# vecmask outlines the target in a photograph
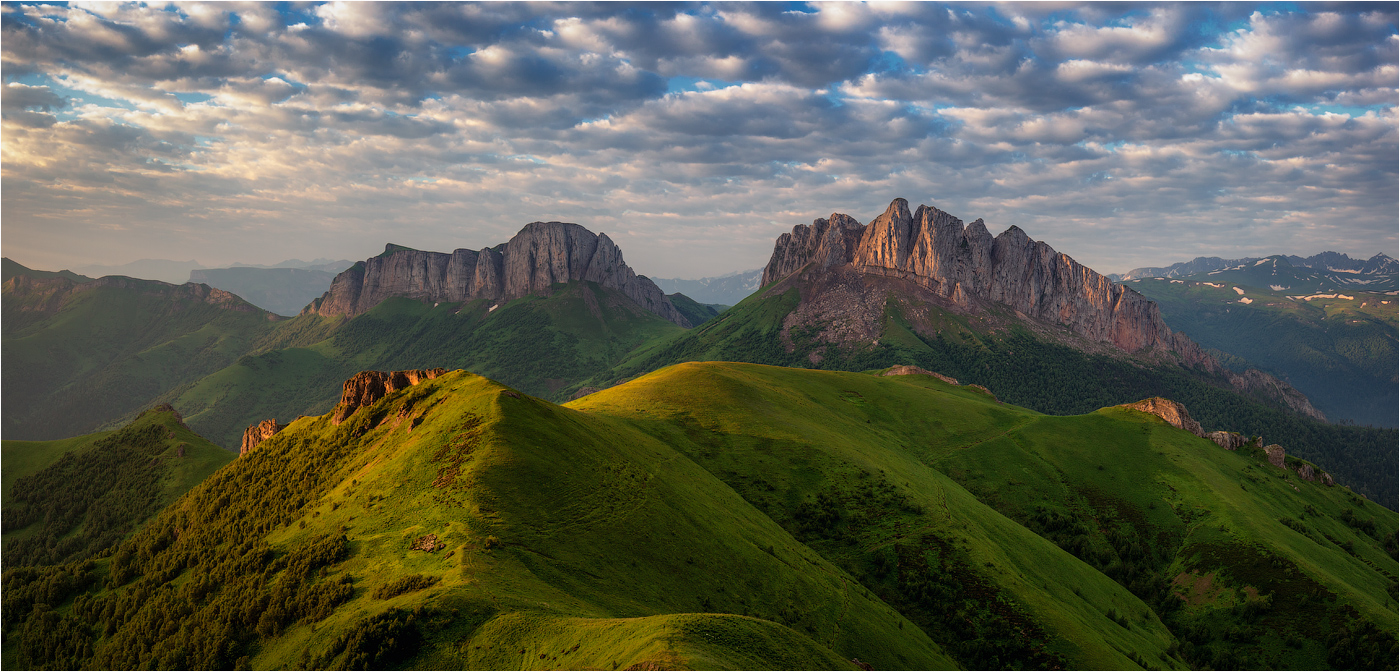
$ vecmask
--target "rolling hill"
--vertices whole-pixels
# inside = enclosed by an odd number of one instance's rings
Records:
[[[19,566],[63,564],[92,557],[115,545],[152,516],[234,458],[235,454],[212,444],[190,430],[170,407],[157,407],[141,414],[131,423],[119,429],[54,441],[3,441],[4,486],[3,515],[4,568],[8,570]]]
[[[1000,403],[984,391],[923,375],[885,376],[720,363],[676,365],[559,407],[463,371],[402,387],[376,389],[374,375],[351,379],[334,413],[297,420],[197,486],[113,552],[96,560],[5,574],[6,666],[258,668],[838,668],[1181,668],[1193,666],[1388,668],[1395,664],[1395,514],[1350,493],[1272,466],[1248,449],[1229,451],[1144,413],[1119,408],[1059,418]]]

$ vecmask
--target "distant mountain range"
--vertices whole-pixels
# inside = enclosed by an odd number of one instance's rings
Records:
[[[1293,255],[1277,255],[1256,258],[1226,259],[1215,257],[1202,257],[1164,267],[1146,267],[1134,269],[1122,274],[1109,274],[1109,278],[1115,281],[1123,281],[1147,278],[1181,278],[1207,273],[1221,273],[1229,271],[1254,271],[1253,276],[1265,270],[1276,276],[1279,269],[1285,269],[1286,274],[1283,278],[1276,277],[1260,286],[1286,286],[1302,293],[1330,290],[1346,290],[1389,291],[1397,289],[1397,280],[1400,270],[1396,260],[1381,252],[1366,260],[1353,259],[1345,254],[1327,251],[1306,258]],[[1266,264],[1267,268],[1255,269]]]
[[[180,261],[161,259],[143,259],[132,262],[118,265],[91,264],[72,268],[74,272],[93,277],[116,275],[180,284],[189,281],[191,271],[209,268],[194,260]],[[291,268],[313,270],[337,273],[348,267],[353,263],[347,260],[334,260],[321,258],[309,262],[296,259],[290,259],[270,266],[253,264],[234,263],[230,267],[271,269],[274,268]]]
[[[682,293],[694,300],[701,303],[731,306],[738,303],[758,289],[761,284],[763,268],[725,274],[721,276],[701,278],[697,280],[658,278],[651,278],[666,294]]]
[[[1167,322],[1217,354],[1233,368],[1252,366],[1266,369],[1304,392],[1330,419],[1392,428],[1400,424],[1397,343],[1397,264],[1383,253],[1361,262],[1330,251],[1308,258],[1280,255],[1255,259],[1228,260],[1205,258],[1164,268],[1137,269],[1131,273],[1146,275],[1119,281],[1157,302]]]

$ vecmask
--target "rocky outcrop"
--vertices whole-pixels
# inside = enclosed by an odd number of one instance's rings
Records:
[[[459,249],[449,254],[415,250],[390,244],[381,255],[359,263],[335,277],[329,291],[306,307],[301,314],[354,316],[366,312],[388,297],[402,297],[435,302],[460,302],[481,298],[503,301],[525,296],[549,293],[553,284],[581,281],[593,282],[621,293],[645,309],[679,325],[691,326],[652,280],[636,274],[625,262],[621,251],[605,234],[595,234],[576,224],[556,222],[537,222],[527,225],[507,243],[478,251]]]
[[[1316,473],[1314,467],[1306,462],[1297,466],[1297,471],[1300,477],[1308,481],[1316,481]]]
[[[1275,444],[1271,444],[1263,448],[1269,463],[1274,466],[1281,469],[1285,468],[1286,463],[1285,460],[1286,458],[1284,449],[1281,445]]]
[[[955,379],[946,375],[926,370],[916,366],[910,365],[897,365],[880,375],[885,376],[918,375],[926,375],[935,377],[951,385],[957,386],[961,384]]]
[[[333,411],[332,424],[339,425],[361,407],[370,405],[386,395],[443,375],[446,371],[441,368],[422,370],[410,370],[390,372],[374,371],[366,371],[358,373],[343,384],[342,397]]]
[[[246,429],[243,435],[239,455],[241,456],[256,448],[259,444],[285,429],[287,425],[278,424],[275,419],[268,419]]]
[[[1127,286],[1117,284],[1013,226],[994,238],[980,219],[965,225],[961,220],[932,206],[921,205],[911,213],[905,199],[895,199],[883,213],[866,225],[839,212],[779,236],[761,282],[767,286],[800,272],[836,275],[844,272],[906,280],[966,313],[975,313],[988,304],[1004,304],[1021,317],[1060,327],[1085,338],[1130,353],[1147,353],[1225,377],[1233,387],[1318,419],[1324,418],[1301,393],[1279,380],[1254,370],[1239,375],[1227,370],[1186,335],[1169,330],[1156,304]],[[827,339],[873,342],[885,296],[879,291],[868,297],[850,283],[832,283],[851,296],[803,297],[811,306],[804,312],[818,314],[843,313],[847,334],[827,334]],[[879,308],[862,312],[845,306],[849,301],[880,300]]]
[[[1241,447],[1249,445],[1249,439],[1239,433],[1224,431],[1214,431],[1206,434],[1205,438],[1209,439],[1216,443],[1226,450],[1234,451]]]
[[[1325,472],[1321,474],[1319,479],[1322,484],[1326,486],[1330,487],[1334,485],[1334,481],[1332,477],[1327,473]]]
[[[1154,397],[1135,402],[1121,405],[1118,407],[1133,409],[1158,416],[1174,427],[1188,431],[1200,437],[1206,437],[1199,423],[1190,417],[1185,406],[1177,402],[1159,397]]]

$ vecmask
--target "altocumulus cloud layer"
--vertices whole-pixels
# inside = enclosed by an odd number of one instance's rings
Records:
[[[837,210],[867,221],[895,196],[938,206],[968,220],[982,216],[995,232],[1014,224],[1104,272],[1209,255],[1397,251],[1397,5],[1262,5],[698,4],[690,5],[324,4],[287,7],[262,4],[86,5],[3,5],[3,205],[5,254],[45,268],[152,257],[268,263],[291,257],[364,258],[388,241],[437,250],[494,245],[533,219],[575,221],[616,238],[640,272],[667,277],[710,275],[763,264],[779,232]]]

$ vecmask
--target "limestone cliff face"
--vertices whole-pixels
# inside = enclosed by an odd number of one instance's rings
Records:
[[[885,212],[865,226],[841,213],[797,228],[779,238],[762,280],[766,285],[813,264],[824,269],[845,264],[862,273],[898,277],[916,283],[957,304],[969,306],[980,300],[1004,304],[1027,316],[1065,326],[1075,333],[1131,353],[1151,347],[1179,353],[1188,365],[1216,365],[1195,343],[1167,328],[1155,304],[1133,290],[1117,284],[1041,242],[1035,241],[1014,225],[994,239],[980,219],[968,224],[939,209],[922,205],[911,214],[905,199],[895,199]]]
[[[286,425],[278,424],[275,419],[267,419],[256,425],[251,426],[243,433],[239,454],[241,456],[251,451],[264,441],[286,428]]]
[[[834,275],[879,276],[910,282],[969,314],[988,304],[1003,304],[1020,316],[1059,326],[1088,339],[1128,353],[1150,353],[1227,378],[1235,389],[1267,397],[1293,410],[1318,419],[1325,419],[1301,393],[1279,380],[1252,369],[1241,375],[1228,371],[1191,339],[1168,328],[1156,304],[1132,289],[1117,284],[1013,226],[994,238],[980,219],[965,225],[960,219],[931,206],[921,205],[911,213],[906,199],[895,199],[883,213],[866,225],[839,212],[780,235],[762,278],[765,287],[797,273]],[[841,314],[853,341],[879,336],[872,330],[882,304],[864,315],[849,305],[880,296],[856,297],[862,290],[848,283],[832,283],[853,297],[811,297],[808,314]],[[823,308],[829,302],[838,308]]]
[[[360,408],[372,404],[386,395],[443,375],[446,371],[441,368],[422,370],[410,370],[390,372],[374,371],[363,371],[343,383],[342,397],[333,412],[332,423],[338,425],[351,416]]]
[[[459,249],[450,254],[420,251],[389,245],[383,254],[355,265],[335,278],[329,291],[304,309],[302,314],[353,315],[364,313],[388,297],[403,297],[436,302],[460,302],[479,298],[507,300],[528,295],[548,293],[552,284],[587,280],[621,292],[649,311],[682,326],[691,326],[650,279],[636,274],[625,262],[620,249],[604,234],[595,234],[576,224],[556,222],[537,222],[527,225],[507,243],[478,251]]]

